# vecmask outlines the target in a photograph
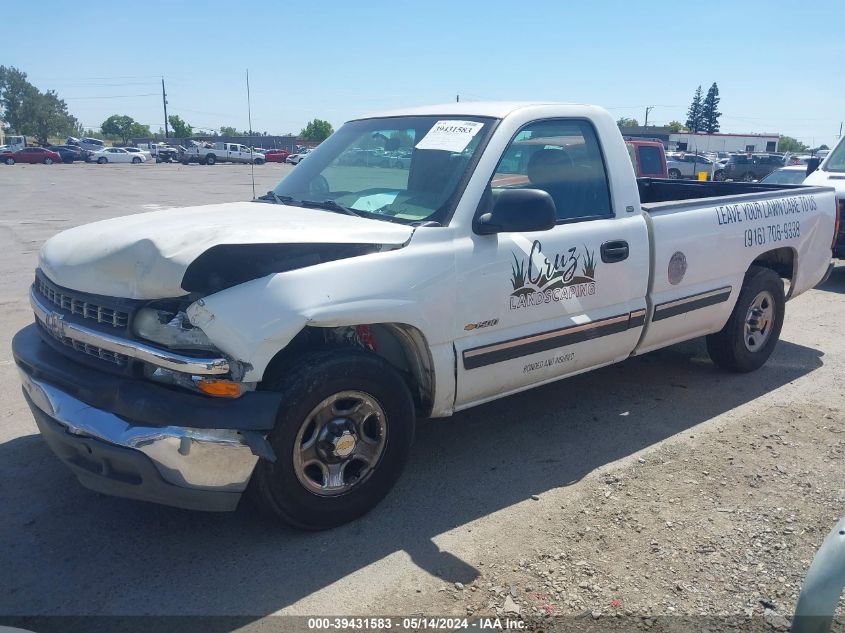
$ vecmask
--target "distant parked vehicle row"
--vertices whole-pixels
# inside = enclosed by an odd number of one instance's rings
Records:
[[[307,148],[299,152],[289,155],[285,160],[286,163],[297,165],[313,150]]]
[[[275,162],[284,163],[290,155],[289,151],[282,149],[269,149],[264,154],[266,162]]]

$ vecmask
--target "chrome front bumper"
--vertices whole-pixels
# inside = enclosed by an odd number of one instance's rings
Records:
[[[23,388],[43,435],[52,449],[74,472],[82,484],[100,492],[193,509],[226,511],[234,509],[247,485],[258,459],[236,429],[203,429],[179,426],[154,427],[133,425],[115,414],[90,406],[48,383],[21,371]]]

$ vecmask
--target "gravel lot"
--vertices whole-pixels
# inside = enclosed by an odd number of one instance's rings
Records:
[[[229,515],[194,513],[101,496],[83,489],[42,443],[22,397],[9,346],[12,334],[32,320],[26,297],[41,243],[59,230],[99,219],[169,207],[248,199],[253,195],[248,165],[189,166],[141,165],[0,165],[0,390],[0,508],[0,615],[171,614],[223,614],[259,617],[271,614],[497,614],[511,609],[532,620],[550,614],[631,615],[702,614],[765,615],[774,626],[793,611],[804,573],[825,535],[843,514],[845,438],[845,339],[841,328],[845,297],[845,267],[838,268],[826,284],[789,304],[781,342],[767,366],[750,376],[721,373],[707,360],[701,341],[680,345],[421,426],[409,468],[387,501],[359,522],[329,532],[309,534],[288,531],[256,518],[248,505]],[[270,164],[254,168],[258,195],[269,189],[292,167]]]

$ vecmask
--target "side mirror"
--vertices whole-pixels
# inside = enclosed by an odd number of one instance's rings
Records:
[[[479,216],[475,222],[474,230],[477,234],[484,235],[508,232],[528,232],[549,230],[555,226],[557,220],[555,203],[552,198],[547,192],[537,189],[505,189],[494,194],[492,210]]]
[[[808,176],[817,170],[822,160],[817,157],[813,157],[808,159],[807,164],[806,175]]]

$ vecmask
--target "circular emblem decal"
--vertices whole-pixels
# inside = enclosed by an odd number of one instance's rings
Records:
[[[335,454],[341,457],[347,457],[353,450],[355,448],[356,442],[355,438],[350,434],[344,433],[341,437],[336,440],[334,448]]]
[[[671,285],[678,285],[683,279],[687,270],[687,261],[683,252],[677,251],[671,256],[668,267],[668,279]]]

